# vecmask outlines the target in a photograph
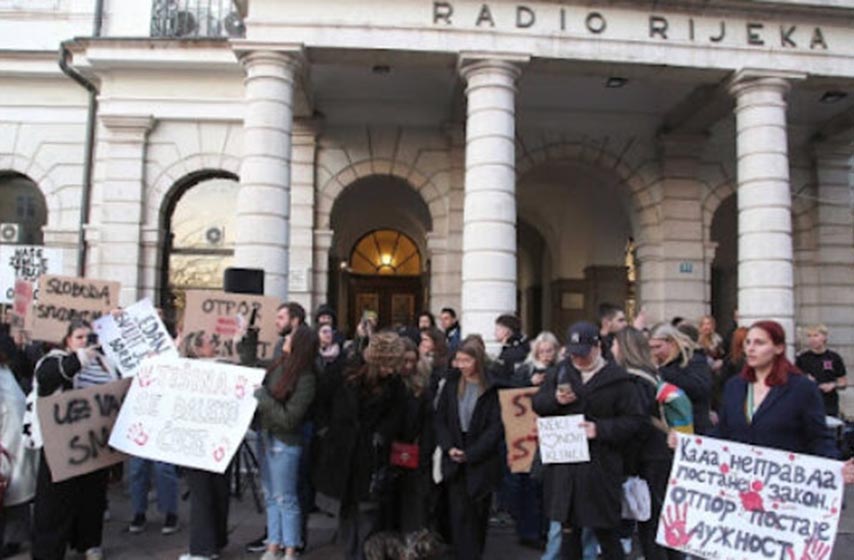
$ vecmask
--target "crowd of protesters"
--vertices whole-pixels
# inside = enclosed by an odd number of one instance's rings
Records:
[[[337,538],[347,559],[371,558],[391,540],[417,535],[404,543],[419,550],[411,558],[482,558],[489,526],[513,522],[520,544],[542,550],[542,559],[625,559],[636,536],[645,560],[682,558],[681,554],[654,542],[666,491],[676,433],[693,433],[837,459],[840,452],[826,420],[839,414],[838,391],[845,387],[845,367],[840,356],[828,349],[828,329],[820,324],[807,329],[808,348],[792,364],[787,358],[785,333],[778,323],[764,320],[719,336],[712,316],[645,326],[642,316],[630,326],[622,308],[602,304],[597,321],[571,324],[562,344],[554,332],[542,332],[530,341],[516,315],[501,315],[495,319],[494,336],[501,350],[490,356],[481,334],[462,332],[454,309],[442,309],[438,322],[431,313],[420,313],[415,325],[379,329],[376,313],[364,313],[349,341],[338,328],[334,309],[321,305],[310,322],[301,305],[287,302],[277,310],[278,341],[271,362],[250,364],[267,369],[264,383],[254,393],[259,405],[251,427],[266,504],[266,531],[245,549],[263,554],[261,560],[294,559],[308,544],[308,516],[319,509],[338,516]],[[117,379],[117,371],[99,351],[87,323],[74,322],[57,348],[18,344],[5,333],[0,338],[0,471],[10,483],[5,489],[0,527],[4,557],[15,553],[29,540],[33,559],[60,560],[72,548],[91,560],[104,558],[103,524],[108,512],[109,468],[56,483],[45,460],[33,406],[34,399]],[[190,502],[185,560],[215,559],[228,545],[230,469],[221,475],[132,457],[127,469],[133,516],[127,529],[135,534],[146,530],[149,491],[154,481],[164,534],[178,532],[179,476],[185,477]],[[536,458],[529,474],[509,472],[498,392],[504,388],[535,387],[531,405],[540,417],[583,414],[590,462],[544,465]],[[650,487],[651,520],[637,523],[622,519],[623,482],[637,476]],[[180,342],[183,356],[213,360],[216,352],[207,335]],[[854,461],[842,467],[846,483],[854,483]]]

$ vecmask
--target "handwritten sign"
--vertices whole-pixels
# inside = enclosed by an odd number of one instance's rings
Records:
[[[44,451],[50,469],[53,482],[59,482],[98,470],[123,461],[127,456],[108,447],[108,441],[122,403],[130,385],[130,378],[78,390],[67,391],[48,397],[39,397],[35,402],[44,444]]]
[[[843,492],[841,463],[816,457],[696,436],[680,435],[665,501],[658,527],[657,543],[703,558],[722,560],[750,558],[828,560],[833,547],[840,516]]]
[[[0,245],[0,303],[12,303],[14,298],[14,287],[16,279],[21,279],[37,284],[37,280],[44,274],[54,274],[61,273],[63,268],[62,250],[58,248],[49,248],[41,246],[15,245]]]
[[[40,280],[40,294],[33,313],[33,338],[57,343],[65,336],[68,324],[76,318],[92,322],[118,306],[120,286],[119,282],[108,282],[84,278],[45,275]]]
[[[21,279],[15,279],[14,294],[12,310],[12,328],[25,329],[27,326],[27,319],[32,317],[30,311],[34,297],[34,293],[33,284],[29,281]]]
[[[588,462],[590,459],[588,442],[585,431],[580,425],[584,420],[583,415],[569,415],[541,418],[537,420],[538,433],[541,457],[543,464],[570,463]]]
[[[261,385],[265,371],[211,361],[160,357],[146,359],[139,367],[109,440],[111,446],[132,455],[213,472],[223,473],[243,439],[257,405],[253,393],[256,386]]]
[[[187,292],[184,325],[184,337],[187,344],[192,344],[196,337],[206,334],[210,336],[218,358],[232,362],[238,362],[237,343],[244,325],[249,321],[253,310],[257,313],[255,326],[260,328],[257,355],[260,360],[272,360],[274,346],[279,336],[274,323],[279,301],[272,297],[209,291],[192,290]]]
[[[104,315],[93,323],[93,328],[98,335],[100,344],[108,358],[116,365],[125,377],[135,376],[141,362],[148,357],[160,355],[178,358],[179,354],[174,342],[149,299],[144,299],[122,310],[118,315]]]
[[[526,473],[530,472],[537,445],[536,425],[537,417],[531,406],[531,398],[538,391],[538,387],[528,387],[526,388],[499,390],[502,422],[504,427],[507,450],[507,463],[512,473]]]

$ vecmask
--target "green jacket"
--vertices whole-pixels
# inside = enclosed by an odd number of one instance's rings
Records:
[[[268,431],[279,440],[289,445],[300,445],[302,441],[302,425],[307,412],[314,401],[316,386],[316,373],[312,370],[303,372],[299,377],[293,392],[287,400],[283,402],[276,399],[270,392],[269,387],[274,387],[283,372],[283,367],[280,366],[270,373],[264,384],[256,390],[255,396],[258,401],[257,414],[261,428]]]

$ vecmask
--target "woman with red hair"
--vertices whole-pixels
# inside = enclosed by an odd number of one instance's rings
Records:
[[[749,328],[744,344],[745,364],[741,374],[730,379],[724,390],[720,412],[720,420],[714,435],[728,440],[800,453],[836,458],[839,454],[833,437],[826,425],[822,397],[815,383],[800,372],[786,357],[785,331],[779,323],[772,321],[758,321]],[[842,471],[847,483],[854,483],[854,462],[848,461]]]

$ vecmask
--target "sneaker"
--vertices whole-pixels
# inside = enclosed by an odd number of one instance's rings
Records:
[[[250,542],[245,546],[245,550],[250,553],[255,553],[262,552],[266,551],[266,533],[265,535],[255,540]]]
[[[260,560],[281,560],[283,556],[280,551],[273,552],[267,549],[261,557]]]
[[[192,555],[188,553],[180,555],[179,560],[211,560],[214,558],[211,556]]]
[[[170,514],[167,514],[163,525],[161,531],[162,535],[170,535],[175,533],[179,531],[178,519],[176,514]]]
[[[89,549],[85,553],[85,560],[103,560],[104,558],[103,550],[99,547],[94,547]]]
[[[133,519],[128,529],[129,532],[133,534],[138,534],[143,532],[145,528],[146,522],[146,518],[145,514],[136,514]]]

